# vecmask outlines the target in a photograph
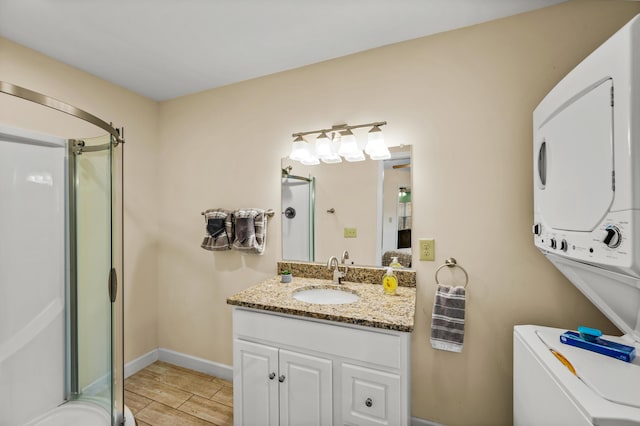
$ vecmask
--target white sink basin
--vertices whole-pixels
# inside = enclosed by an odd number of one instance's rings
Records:
[[[296,292],[293,296],[296,299],[300,301],[315,304],[346,304],[358,301],[361,298],[357,295],[347,290],[342,290],[326,288],[313,288],[311,289],[303,289]]]

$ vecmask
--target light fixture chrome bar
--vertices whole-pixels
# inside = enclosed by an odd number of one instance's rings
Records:
[[[373,127],[375,126],[380,127],[386,125],[387,123],[385,120],[380,122],[376,122],[364,124],[354,125],[349,125],[345,124],[335,125],[328,129],[322,129],[310,131],[300,132],[293,133],[292,136],[295,137],[302,136],[319,133],[327,133],[344,130],[349,130],[358,128],[369,127]]]
[[[51,97],[42,94],[4,81],[0,81],[0,93],[3,93],[21,98],[53,109],[73,116],[95,125],[111,134],[115,138],[116,144],[120,143],[124,143],[123,137],[118,130],[101,119],[85,111]]]

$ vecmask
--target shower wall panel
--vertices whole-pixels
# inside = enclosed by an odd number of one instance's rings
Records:
[[[65,189],[66,185],[64,141],[33,134],[10,132],[0,125],[0,426],[20,425],[64,401],[65,308]]]

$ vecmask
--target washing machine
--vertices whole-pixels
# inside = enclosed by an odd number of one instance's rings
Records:
[[[535,245],[556,268],[620,329],[621,336],[604,336],[600,338],[634,347],[640,354],[640,15],[633,19],[585,59],[553,88],[535,109],[533,116],[534,218],[533,231]],[[626,362],[591,351],[561,343],[560,336],[568,329],[558,329],[537,325],[522,325],[514,327],[514,425],[640,425],[640,360]]]

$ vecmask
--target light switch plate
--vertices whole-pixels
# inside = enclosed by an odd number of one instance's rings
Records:
[[[357,228],[344,228],[344,238],[356,238],[357,236]]]
[[[420,261],[435,261],[435,239],[419,239]]]

